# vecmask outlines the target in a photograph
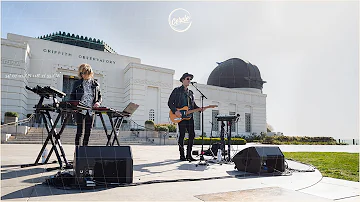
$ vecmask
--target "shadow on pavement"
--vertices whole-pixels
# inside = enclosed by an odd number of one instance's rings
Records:
[[[114,187],[95,188],[79,189],[70,189],[58,188],[43,184],[36,184],[36,185],[19,190],[5,195],[1,197],[1,200],[12,199],[17,199],[35,197],[49,196],[58,195],[72,194],[81,193],[93,192],[96,191],[96,192],[101,191],[112,188]]]
[[[21,177],[38,174],[42,173],[46,173],[46,169],[42,168],[37,168],[25,169],[21,169],[21,168],[16,170],[12,169],[6,170],[1,170],[1,179],[4,180]]]

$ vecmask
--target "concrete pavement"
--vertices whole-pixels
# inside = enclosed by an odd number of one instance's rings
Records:
[[[311,172],[295,172],[288,176],[278,176],[273,174],[251,175],[235,170],[233,164],[211,164],[207,166],[196,166],[197,162],[183,162],[179,161],[177,146],[171,146],[135,145],[131,146],[134,164],[134,183],[144,183],[157,180],[179,180],[179,182],[173,182],[146,184],[136,186],[109,188],[98,188],[86,190],[64,190],[42,184],[48,176],[54,175],[57,171],[46,172],[45,168],[58,166],[53,164],[24,168],[19,168],[21,164],[33,163],[41,147],[39,144],[1,144],[1,199],[12,201],[99,201],[165,201],[211,201],[215,200],[222,201],[328,201],[334,200],[344,202],[360,200],[359,194],[360,190],[360,183],[323,177],[319,171]],[[355,145],[280,145],[281,152],[296,151],[339,151],[355,153],[359,153],[359,147]],[[310,166],[287,160],[290,168],[302,170],[309,170]],[[72,161],[74,152],[74,145],[63,145],[68,159]],[[251,145],[232,146],[233,154]],[[50,160],[56,160],[54,153]],[[200,145],[194,147],[200,150]],[[204,149],[209,148],[205,145]]]

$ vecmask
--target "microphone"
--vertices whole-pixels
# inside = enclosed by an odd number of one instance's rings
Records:
[[[198,83],[196,82],[190,82],[192,85]]]

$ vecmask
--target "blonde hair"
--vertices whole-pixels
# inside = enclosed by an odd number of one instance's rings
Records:
[[[81,73],[84,72],[90,73],[90,77],[93,78],[94,73],[90,65],[85,63],[84,63],[80,65],[78,69],[78,74],[79,78],[83,78]]]

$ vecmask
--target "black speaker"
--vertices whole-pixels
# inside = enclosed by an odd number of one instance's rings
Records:
[[[233,157],[233,161],[237,170],[242,171],[253,173],[262,173],[266,172],[270,173],[276,171],[285,172],[285,167],[284,156],[279,147],[257,146],[255,147],[250,147],[246,148],[239,152]]]
[[[95,181],[97,183],[133,183],[133,161],[132,154],[130,146],[77,146],[75,150],[75,155],[73,163],[76,181],[81,184],[84,183],[88,179]]]

